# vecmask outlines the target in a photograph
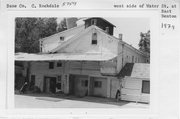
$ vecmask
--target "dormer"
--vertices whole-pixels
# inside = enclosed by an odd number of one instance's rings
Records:
[[[86,28],[92,25],[96,25],[97,26],[106,32],[111,35],[113,35],[114,28],[115,26],[113,24],[106,20],[102,18],[98,17],[92,17],[90,18],[84,19],[85,23],[85,28]]]

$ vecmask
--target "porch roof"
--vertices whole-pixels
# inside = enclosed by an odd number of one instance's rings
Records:
[[[78,53],[80,54],[74,53],[64,53],[48,54],[36,54],[20,53],[16,53],[15,56],[15,60],[18,61],[53,61],[57,60],[76,61],[106,61],[111,60],[117,56],[118,55],[112,54],[96,53],[88,53],[82,54]]]

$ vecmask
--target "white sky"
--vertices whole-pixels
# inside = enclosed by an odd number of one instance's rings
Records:
[[[138,49],[139,49],[138,45],[140,38],[140,32],[143,32],[144,33],[148,31],[149,29],[150,31],[150,22],[148,18],[104,18],[116,26],[114,30],[114,36],[118,37],[118,34],[122,33],[123,35],[123,41],[124,41],[129,44],[133,46]]]
[[[116,26],[114,29],[114,36],[117,37],[118,37],[120,33],[123,34],[123,41],[124,41],[129,44],[138,49],[139,49],[138,45],[140,38],[140,32],[146,33],[149,29],[150,31],[150,22],[148,18],[105,18],[106,20],[110,22]],[[62,19],[63,18],[58,18],[57,22],[58,21],[59,23]],[[81,24],[84,22],[79,22],[79,24]]]

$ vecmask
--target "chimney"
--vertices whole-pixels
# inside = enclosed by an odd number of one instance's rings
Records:
[[[106,27],[105,32],[108,33],[109,33],[109,27]]]
[[[119,40],[122,40],[122,34],[119,34]]]

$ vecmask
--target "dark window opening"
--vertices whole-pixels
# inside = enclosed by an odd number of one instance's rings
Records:
[[[57,62],[57,67],[62,67],[62,62]]]
[[[96,25],[97,23],[97,19],[92,19],[91,21],[91,25]]]
[[[60,90],[61,90],[62,86],[61,88],[61,76],[58,76],[57,79],[56,88]]]
[[[54,69],[54,62],[49,62],[49,69]]]
[[[102,86],[102,82],[100,81],[95,81],[94,83],[94,87],[97,88],[101,88]]]
[[[97,33],[93,33],[92,36],[92,44],[95,45],[97,44]]]
[[[134,56],[132,56],[132,63],[134,63]]]
[[[60,41],[64,41],[64,37],[61,36],[60,39]]]
[[[88,80],[81,80],[81,86],[84,87],[88,87]]]
[[[150,81],[144,81],[146,80],[142,81],[142,93],[150,94]]]

